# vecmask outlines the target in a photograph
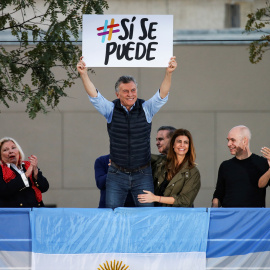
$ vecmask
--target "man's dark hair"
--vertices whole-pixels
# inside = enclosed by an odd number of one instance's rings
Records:
[[[115,92],[119,92],[119,85],[122,83],[127,84],[125,83],[134,82],[135,84],[137,89],[137,83],[134,77],[127,75],[123,75],[125,76],[121,76],[117,81],[115,84]]]
[[[170,138],[171,138],[173,134],[176,129],[177,128],[175,128],[171,126],[161,126],[157,131],[157,132],[161,130],[165,130],[169,131],[168,136]]]

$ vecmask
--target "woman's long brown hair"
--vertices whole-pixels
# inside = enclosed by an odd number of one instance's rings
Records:
[[[173,134],[172,138],[171,138],[169,150],[167,156],[166,166],[167,176],[167,180],[171,180],[177,173],[179,171],[180,171],[186,161],[188,161],[188,166],[189,168],[193,168],[195,166],[195,162],[196,156],[194,145],[191,133],[188,130],[184,129],[177,129]],[[175,141],[178,136],[184,136],[188,137],[189,141],[189,148],[182,163],[178,165],[177,158],[177,156],[174,150],[174,145]]]

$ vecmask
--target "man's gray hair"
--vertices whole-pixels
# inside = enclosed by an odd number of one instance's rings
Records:
[[[173,134],[176,129],[175,127],[171,126],[162,126],[156,131],[158,132],[162,130],[170,131],[168,133],[168,137],[171,138]]]
[[[115,84],[115,92],[119,92],[119,85],[122,83],[126,84],[127,83],[134,82],[134,83],[136,86],[137,89],[137,83],[134,77],[127,75],[123,75],[125,76],[121,76],[117,81]]]

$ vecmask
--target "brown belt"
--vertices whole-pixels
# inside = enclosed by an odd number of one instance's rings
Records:
[[[111,165],[123,172],[126,173],[131,173],[139,171],[148,167],[151,165],[151,162],[149,162],[146,164],[142,166],[135,168],[131,169],[129,168],[125,168],[120,166],[113,162],[111,162]]]

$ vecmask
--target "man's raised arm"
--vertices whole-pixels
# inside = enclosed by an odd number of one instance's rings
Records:
[[[87,93],[90,97],[95,97],[97,96],[97,92],[95,87],[93,83],[91,81],[87,73],[87,68],[85,62],[81,59],[83,59],[83,55],[82,57],[81,55],[80,60],[77,65],[77,70],[79,73],[81,78],[84,85],[84,87]]]
[[[270,177],[270,169],[269,167],[268,171],[265,172],[260,178],[258,182],[258,186],[259,188],[263,188],[268,185],[268,184]],[[264,157],[267,159],[269,166],[270,168],[270,148],[266,147],[264,147],[261,149],[261,153],[262,152]]]
[[[171,80],[173,71],[175,70],[177,66],[176,58],[174,55],[170,60],[167,68],[166,69],[165,77],[164,78],[160,88],[160,96],[162,99],[166,97],[168,95],[171,85]]]

